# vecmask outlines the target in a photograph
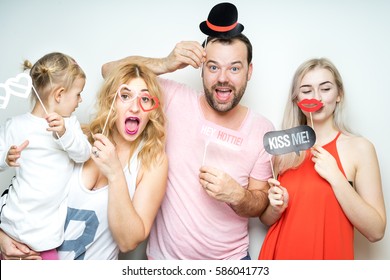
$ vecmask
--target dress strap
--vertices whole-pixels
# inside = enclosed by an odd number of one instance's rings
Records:
[[[333,142],[337,141],[337,140],[341,134],[341,132],[340,130],[333,141],[335,141]]]
[[[341,131],[339,131],[335,138],[333,140],[322,146],[323,147],[335,146],[337,140],[341,134]]]

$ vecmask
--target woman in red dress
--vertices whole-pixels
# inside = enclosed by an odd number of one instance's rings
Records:
[[[316,133],[316,142],[312,149],[297,155],[293,153],[277,156],[274,163],[277,179],[270,179],[269,199],[270,204],[260,218],[263,223],[270,226],[259,255],[259,259],[354,259],[354,227],[371,242],[379,241],[384,235],[386,224],[386,215],[379,166],[375,149],[372,143],[362,137],[352,134],[343,122],[341,115],[344,102],[344,91],[342,79],[336,67],[327,59],[312,59],[303,63],[296,71],[292,85],[290,98],[286,107],[283,123],[283,130],[301,125],[310,125]]]

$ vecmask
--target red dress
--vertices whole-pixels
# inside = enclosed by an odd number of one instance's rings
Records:
[[[311,154],[307,153],[308,155],[302,164],[296,169],[292,169],[285,172],[279,176],[280,184],[288,190],[289,196],[289,205],[278,221],[271,226],[265,238],[259,255],[259,259],[285,259],[308,260],[312,259],[316,260],[321,259],[354,259],[354,230],[353,226],[345,215],[335,196],[330,184],[318,174],[314,168],[314,164],[311,159]],[[345,175],[344,171],[341,165],[337,150],[336,142],[340,134],[339,132],[335,139],[322,147],[334,156],[341,171]]]

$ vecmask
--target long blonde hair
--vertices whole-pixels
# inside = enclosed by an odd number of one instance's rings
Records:
[[[163,103],[161,91],[157,78],[154,73],[145,66],[134,64],[123,64],[112,70],[106,79],[97,97],[97,103],[96,118],[90,124],[88,129],[90,132],[88,136],[90,142],[93,143],[93,139],[92,134],[101,133],[107,118],[118,88],[121,84],[128,83],[129,80],[136,78],[142,78],[146,83],[150,96],[159,98],[160,106],[149,113],[149,121],[142,133],[135,141],[130,143],[133,152],[143,141],[143,146],[139,153],[138,157],[143,165],[147,168],[152,164],[156,163],[160,160],[165,148],[165,137],[166,139],[165,128],[166,118],[163,109]],[[114,105],[106,126],[105,134],[113,143],[113,134],[116,130],[115,122],[117,118],[117,113],[116,108]]]
[[[335,108],[333,120],[333,124],[336,129],[346,134],[352,134],[344,121],[343,110],[345,102],[345,97],[343,81],[339,72],[333,63],[328,58],[315,58],[306,61],[300,65],[294,74],[290,90],[289,98],[288,98],[282,123],[282,130],[287,129],[301,125],[307,125],[307,119],[301,110],[297,105],[297,99],[299,92],[299,86],[304,76],[310,71],[314,69],[326,69],[330,71],[334,77],[340,99]],[[306,156],[306,152],[300,152],[299,156],[295,153],[291,153],[275,157],[275,174],[279,174],[289,169],[298,167],[303,161]]]

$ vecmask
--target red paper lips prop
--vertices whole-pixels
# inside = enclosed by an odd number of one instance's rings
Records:
[[[322,108],[323,107],[323,103],[320,101],[316,99],[305,99],[301,101],[296,104],[304,111],[309,112],[315,112]]]

